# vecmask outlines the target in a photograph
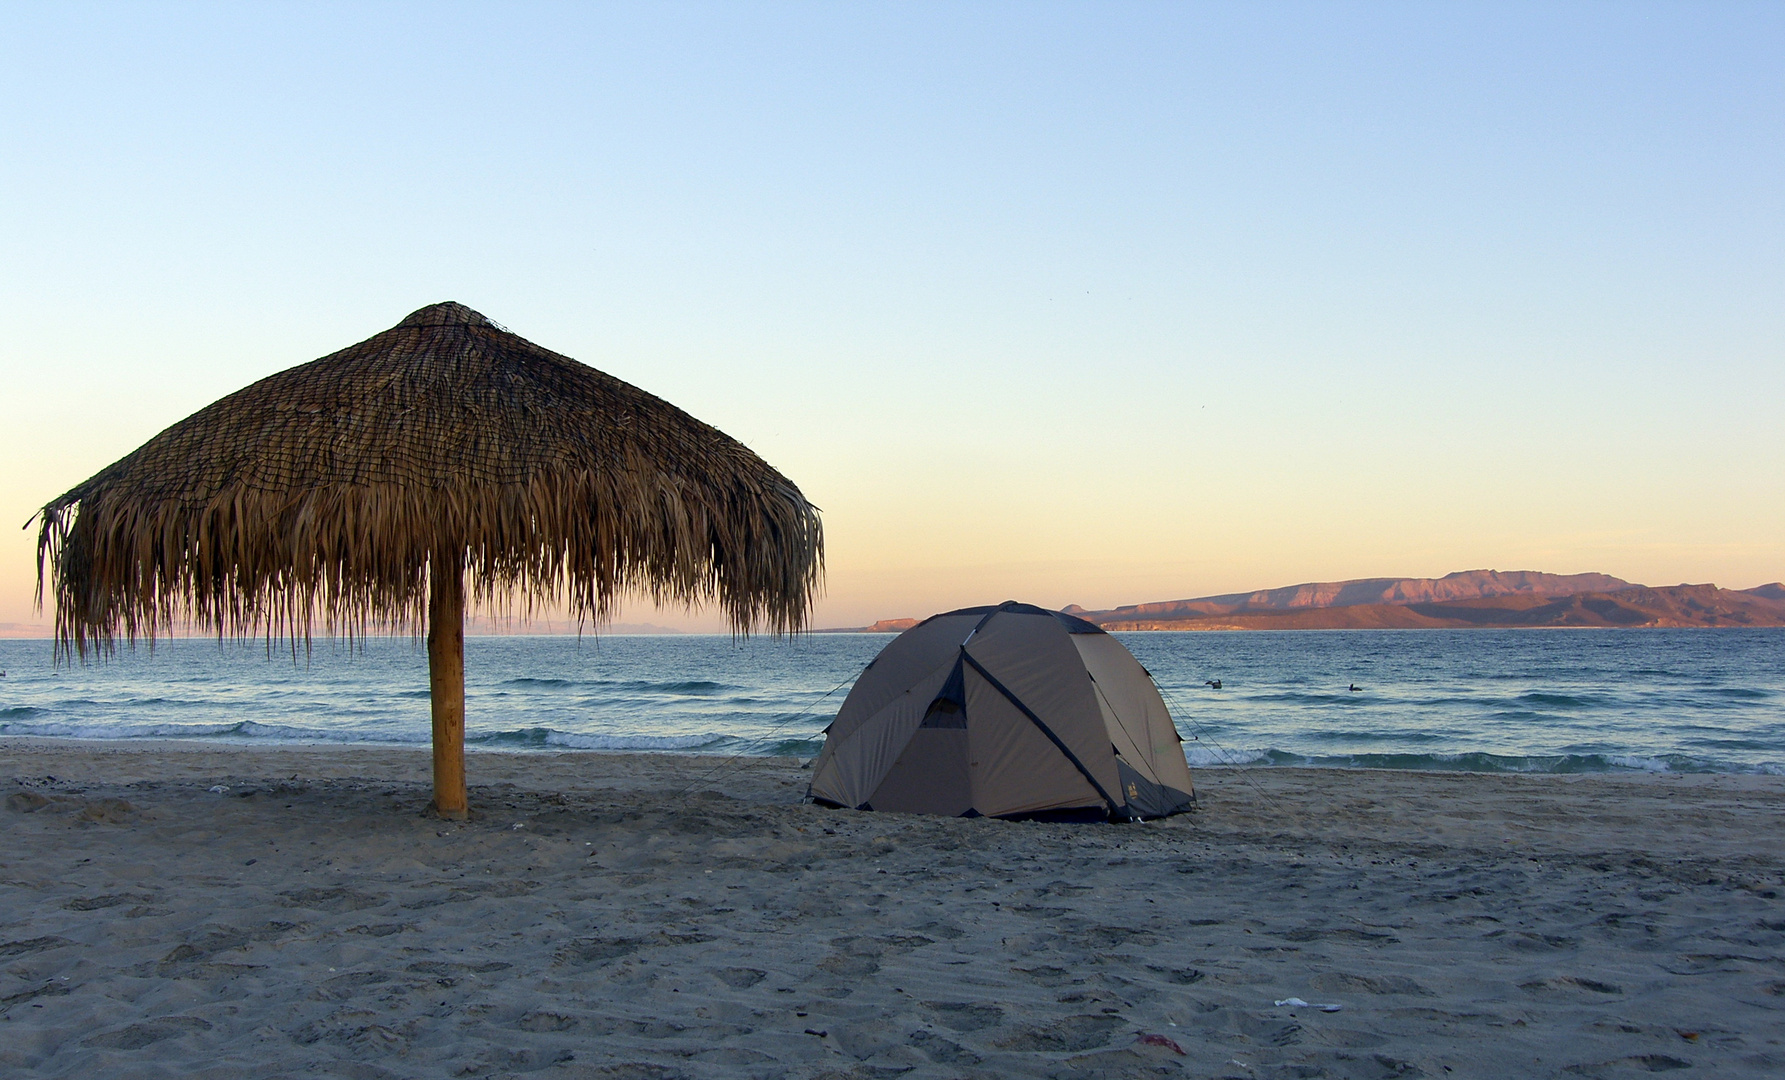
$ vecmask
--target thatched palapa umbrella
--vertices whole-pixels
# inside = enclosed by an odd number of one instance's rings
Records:
[[[103,651],[186,624],[224,635],[308,638],[316,626],[354,638],[373,628],[427,630],[433,725],[435,806],[443,816],[465,815],[463,636],[465,597],[535,606],[564,601],[579,622],[604,623],[624,595],[692,605],[715,600],[738,632],[803,630],[823,571],[820,515],[791,482],[737,441],[640,389],[527,341],[459,303],[422,308],[391,329],[342,351],[268,377],[193,414],[43,508],[39,541],[39,598],[53,591],[58,656]]]

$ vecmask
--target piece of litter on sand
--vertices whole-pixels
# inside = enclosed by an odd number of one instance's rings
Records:
[[[1275,1006],[1282,1007],[1312,1008],[1331,1013],[1340,1011],[1342,1006],[1335,1003],[1311,1003],[1296,997],[1291,997],[1285,999],[1275,1000]]]
[[[209,792],[221,794],[226,793],[231,789],[226,785],[216,785],[209,788]]]
[[[1152,1033],[1138,1033],[1135,1041],[1140,1044],[1160,1047],[1168,1049],[1181,1056],[1185,1056],[1186,1052],[1173,1040],[1165,1035]]]

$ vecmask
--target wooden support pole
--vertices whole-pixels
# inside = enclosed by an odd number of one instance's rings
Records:
[[[428,645],[432,726],[434,805],[441,818],[465,820],[468,809],[464,759],[465,708],[464,701],[464,603],[463,574],[459,559],[441,560],[430,567]]]

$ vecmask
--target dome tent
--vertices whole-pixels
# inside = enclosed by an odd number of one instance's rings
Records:
[[[1150,676],[1120,642],[1092,623],[1058,612],[1011,601],[995,607],[974,607],[936,615],[899,635],[863,671],[826,733],[826,743],[814,764],[810,795],[821,804],[865,810],[1060,820],[1136,820],[1186,811],[1193,801],[1191,780],[1178,733]]]

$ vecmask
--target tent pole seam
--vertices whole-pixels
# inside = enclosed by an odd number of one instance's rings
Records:
[[[1138,750],[1143,745],[1127,727],[1126,723],[1094,677],[1090,679],[1096,695],[1109,709],[1112,716],[1123,733]],[[1147,759],[1140,762],[1131,762],[1130,766],[1141,772],[1141,766],[1145,765],[1147,772],[1154,772],[1151,760]],[[1142,774],[1145,778],[1156,784],[1164,784],[1157,775]],[[1150,737],[1147,746],[1151,749]]]
[[[1082,762],[1044,722],[994,676],[981,665],[963,646],[961,652],[963,659],[995,689],[1014,705],[1053,743],[1080,772],[1109,807],[1112,817],[1120,813],[1120,808]]]

